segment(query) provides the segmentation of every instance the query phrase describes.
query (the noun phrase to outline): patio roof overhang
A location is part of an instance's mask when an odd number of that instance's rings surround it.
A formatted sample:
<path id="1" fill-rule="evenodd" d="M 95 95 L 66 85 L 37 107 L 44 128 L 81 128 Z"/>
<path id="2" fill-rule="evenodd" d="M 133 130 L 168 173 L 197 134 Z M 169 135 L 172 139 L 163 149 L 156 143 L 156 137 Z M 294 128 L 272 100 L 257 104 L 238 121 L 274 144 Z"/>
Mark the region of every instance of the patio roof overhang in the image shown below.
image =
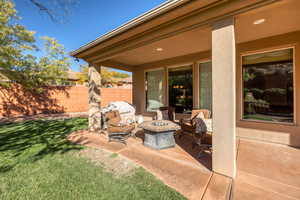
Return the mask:
<path id="1" fill-rule="evenodd" d="M 154 15 L 145 21 L 137 22 L 119 29 L 72 53 L 74 57 L 83 59 L 90 64 L 89 71 L 89 124 L 90 130 L 101 130 L 101 109 L 100 105 L 101 99 L 101 66 L 106 66 L 133 72 L 133 102 L 141 114 L 146 113 L 145 82 L 145 69 L 162 67 L 166 78 L 169 66 L 193 62 L 193 76 L 194 86 L 199 80 L 199 70 L 195 69 L 200 58 L 212 60 L 212 109 L 214 113 L 213 120 L 213 171 L 234 178 L 236 174 L 236 122 L 241 102 L 235 103 L 241 89 L 241 84 L 236 84 L 241 78 L 237 78 L 241 68 L 237 68 L 240 62 L 240 53 L 247 53 L 272 47 L 280 48 L 288 43 L 297 45 L 300 32 L 300 11 L 300 0 L 200 0 L 198 1 L 187 1 L 165 12 Z M 169 105 L 166 94 L 163 100 L 163 105 Z M 164 93 L 168 90 L 166 80 L 165 83 L 162 89 Z M 263 19 L 262 25 L 255 22 Z M 193 90 L 199 92 L 196 85 Z"/>
<path id="2" fill-rule="evenodd" d="M 271 34 L 273 24 L 269 22 L 269 26 L 264 26 L 264 30 L 257 33 L 261 35 L 255 35 L 255 33 L 247 34 L 252 30 L 251 23 L 267 10 L 259 9 L 259 8 L 276 2 L 280 2 L 276 8 L 280 10 L 281 4 L 290 4 L 287 6 L 292 6 L 298 1 L 266 0 L 246 0 L 242 1 L 234 0 L 213 0 L 195 1 L 184 0 L 180 1 L 170 1 L 129 22 L 117 29 L 103 36 L 71 53 L 71 55 L 77 58 L 82 59 L 93 65 L 113 67 L 129 71 L 133 71 L 135 67 L 141 65 L 184 55 L 190 55 L 211 50 L 211 24 L 221 19 L 232 16 L 236 16 L 237 43 L 248 41 L 251 39 L 257 39 Z M 163 46 L 170 51 L 157 54 L 154 49 Z M 279 16 L 267 14 L 270 19 L 268 21 L 277 23 Z M 287 27 L 287 31 L 293 30 L 293 27 Z M 175 47 L 180 45 L 180 49 Z M 185 38 L 189 38 L 188 42 Z M 294 22 L 296 20 L 289 20 Z"/>

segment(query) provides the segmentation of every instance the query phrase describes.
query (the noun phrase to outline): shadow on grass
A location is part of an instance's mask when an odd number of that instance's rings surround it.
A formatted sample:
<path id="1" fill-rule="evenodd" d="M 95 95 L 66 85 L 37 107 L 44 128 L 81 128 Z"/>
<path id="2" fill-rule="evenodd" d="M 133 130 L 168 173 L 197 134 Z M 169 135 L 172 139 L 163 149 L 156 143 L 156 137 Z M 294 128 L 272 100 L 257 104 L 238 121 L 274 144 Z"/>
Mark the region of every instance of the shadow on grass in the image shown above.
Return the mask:
<path id="1" fill-rule="evenodd" d="M 83 118 L 78 118 L 74 119 L 46 121 L 41 120 L 37 121 L 30 121 L 5 125 L 0 125 L 0 173 L 6 172 L 12 169 L 19 164 L 25 164 L 29 162 L 34 162 L 39 160 L 46 156 L 59 153 L 62 154 L 74 150 L 79 150 L 83 148 L 81 146 L 70 143 L 66 138 L 68 134 L 74 131 L 86 128 L 87 126 L 87 120 Z"/>

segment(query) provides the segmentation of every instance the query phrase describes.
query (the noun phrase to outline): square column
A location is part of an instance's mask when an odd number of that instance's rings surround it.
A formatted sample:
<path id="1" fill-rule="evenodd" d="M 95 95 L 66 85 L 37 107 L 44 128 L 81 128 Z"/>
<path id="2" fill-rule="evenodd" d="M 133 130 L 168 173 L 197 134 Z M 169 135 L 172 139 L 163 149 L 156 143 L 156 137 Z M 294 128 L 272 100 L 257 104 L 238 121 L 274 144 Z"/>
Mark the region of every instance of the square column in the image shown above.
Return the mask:
<path id="1" fill-rule="evenodd" d="M 89 89 L 89 130 L 92 131 L 99 131 L 101 128 L 101 67 L 97 66 L 89 65 L 88 75 Z"/>
<path id="2" fill-rule="evenodd" d="M 234 178 L 236 174 L 236 95 L 236 71 L 235 73 L 236 65 L 236 49 L 234 27 L 234 18 L 228 18 L 214 23 L 213 25 L 212 34 L 212 74 L 213 96 L 213 139 L 212 143 L 213 147 L 212 162 L 213 171 L 224 175 L 230 177 Z"/>

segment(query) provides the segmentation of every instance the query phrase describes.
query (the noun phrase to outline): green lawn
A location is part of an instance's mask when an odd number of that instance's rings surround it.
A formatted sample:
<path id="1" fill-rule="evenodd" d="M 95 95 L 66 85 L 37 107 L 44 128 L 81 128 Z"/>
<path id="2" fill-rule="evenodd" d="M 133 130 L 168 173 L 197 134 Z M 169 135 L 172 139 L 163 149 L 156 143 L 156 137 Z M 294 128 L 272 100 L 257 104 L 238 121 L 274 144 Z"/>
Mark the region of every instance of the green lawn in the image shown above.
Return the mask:
<path id="1" fill-rule="evenodd" d="M 140 168 L 131 176 L 118 178 L 86 159 L 76 155 L 75 153 L 84 147 L 70 144 L 65 138 L 68 133 L 79 129 L 86 128 L 87 124 L 87 119 L 76 118 L 76 119 L 49 121 L 31 121 L 6 125 L 0 125 L 0 200 L 11 199 L 11 200 L 24 199 L 41 199 L 46 200 L 52 199 L 57 200 L 64 199 L 82 199 L 86 200 L 91 199 L 136 199 L 140 200 L 145 199 L 186 199 L 174 190 L 168 187 L 144 170 Z"/>

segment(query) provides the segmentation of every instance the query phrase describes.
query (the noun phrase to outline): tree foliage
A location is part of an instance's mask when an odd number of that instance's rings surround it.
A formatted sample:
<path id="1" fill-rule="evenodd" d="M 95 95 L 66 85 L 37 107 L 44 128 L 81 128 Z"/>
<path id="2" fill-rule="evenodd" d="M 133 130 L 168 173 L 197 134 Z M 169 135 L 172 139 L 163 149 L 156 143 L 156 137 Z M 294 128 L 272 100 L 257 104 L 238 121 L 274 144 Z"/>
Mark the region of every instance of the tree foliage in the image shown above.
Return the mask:
<path id="1" fill-rule="evenodd" d="M 101 80 L 102 84 L 109 83 L 107 82 L 114 83 L 115 83 L 117 79 L 119 79 L 126 78 L 130 76 L 129 74 L 116 71 L 114 71 L 109 68 L 105 67 L 101 67 Z M 86 65 L 82 65 L 80 66 L 80 70 L 81 74 L 79 76 L 80 82 L 83 83 L 88 81 L 88 66 Z"/>
<path id="2" fill-rule="evenodd" d="M 34 89 L 35 88 L 48 85 L 54 81 L 59 82 L 63 81 L 66 77 L 66 73 L 70 66 L 69 58 L 66 55 L 64 47 L 54 39 L 49 37 L 43 37 L 44 45 L 44 49 L 39 49 L 36 45 L 33 31 L 26 30 L 26 28 L 18 23 L 19 18 L 16 14 L 16 10 L 13 3 L 9 0 L 0 0 L 0 73 L 2 77 L 6 77 L 10 82 L 8 83 L 16 83 L 28 88 Z M 45 55 L 43 56 L 37 57 L 31 54 L 39 52 Z M 1 82 L 2 86 L 5 83 Z"/>
<path id="3" fill-rule="evenodd" d="M 78 75 L 79 81 L 82 85 L 83 84 L 88 82 L 88 66 L 86 65 L 80 65 L 80 72 L 82 72 Z"/>

